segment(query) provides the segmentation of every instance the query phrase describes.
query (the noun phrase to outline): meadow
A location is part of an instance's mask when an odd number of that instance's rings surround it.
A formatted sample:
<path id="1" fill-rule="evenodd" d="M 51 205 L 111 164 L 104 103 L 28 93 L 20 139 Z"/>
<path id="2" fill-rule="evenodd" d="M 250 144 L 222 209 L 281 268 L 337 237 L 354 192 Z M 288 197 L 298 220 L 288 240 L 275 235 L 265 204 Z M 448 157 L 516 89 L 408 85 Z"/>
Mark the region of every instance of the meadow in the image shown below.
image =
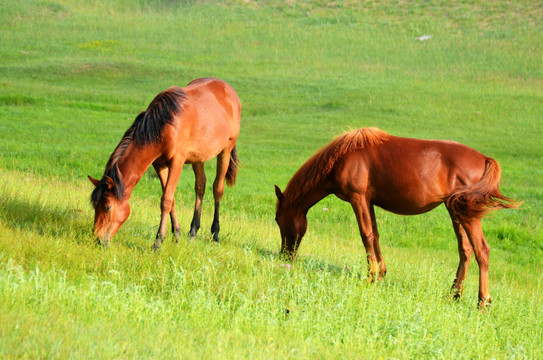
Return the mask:
<path id="1" fill-rule="evenodd" d="M 530 1 L 374 1 L 261 1 L 119 0 L 112 2 L 69 0 L 8 0 L 0 3 L 0 282 L 0 358 L 255 358 L 346 358 L 543 359 L 543 157 L 543 5 Z M 497 212 L 482 222 L 491 249 L 489 278 L 493 304 L 484 314 L 477 309 L 478 265 L 472 258 L 462 301 L 455 302 L 448 296 L 458 262 L 457 243 L 444 206 L 424 215 L 404 217 L 377 210 L 382 250 L 389 270 L 384 281 L 368 284 L 364 250 L 350 205 L 331 196 L 308 212 L 309 227 L 295 262 L 287 263 L 279 257 L 280 237 L 275 221 L 275 183 L 283 189 L 292 175 L 315 151 L 346 130 L 374 125 L 396 136 L 457 140 L 499 161 L 502 167 L 501 192 L 524 203 L 520 209 Z M 221 208 L 221 244 L 211 240 L 213 161 L 205 165 L 208 181 L 199 236 L 194 242 L 183 236 L 177 244 L 169 236 L 158 253 L 150 251 L 160 217 L 160 182 L 150 169 L 131 195 L 131 214 L 108 248 L 97 247 L 92 232 L 91 184 L 86 175 L 101 177 L 108 158 L 137 114 L 162 90 L 205 76 L 219 77 L 234 86 L 242 102 L 242 125 L 237 147 L 242 164 L 235 187 L 226 189 Z M 176 194 L 182 230 L 188 233 L 194 199 L 192 168 L 185 166 Z"/>

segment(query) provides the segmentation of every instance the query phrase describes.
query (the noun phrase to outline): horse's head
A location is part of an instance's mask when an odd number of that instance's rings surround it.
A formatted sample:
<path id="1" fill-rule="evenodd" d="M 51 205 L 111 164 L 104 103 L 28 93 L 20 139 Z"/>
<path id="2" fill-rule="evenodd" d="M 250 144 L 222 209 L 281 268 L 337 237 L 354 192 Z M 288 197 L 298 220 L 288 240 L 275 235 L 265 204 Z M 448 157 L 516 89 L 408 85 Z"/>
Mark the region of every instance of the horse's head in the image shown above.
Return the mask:
<path id="1" fill-rule="evenodd" d="M 110 176 L 104 175 L 101 181 L 88 176 L 89 180 L 94 184 L 95 188 L 91 196 L 92 203 L 95 210 L 94 233 L 99 243 L 109 246 L 110 239 L 114 236 L 120 227 L 128 217 L 130 213 L 129 201 L 124 196 L 124 187 L 121 180 L 114 181 Z"/>
<path id="2" fill-rule="evenodd" d="M 282 242 L 281 251 L 281 255 L 289 259 L 294 259 L 296 255 L 299 245 L 307 229 L 307 223 L 306 214 L 291 206 L 286 206 L 284 200 L 284 195 L 279 188 L 280 187 L 275 186 L 276 195 L 278 199 L 275 219 L 280 229 Z"/>

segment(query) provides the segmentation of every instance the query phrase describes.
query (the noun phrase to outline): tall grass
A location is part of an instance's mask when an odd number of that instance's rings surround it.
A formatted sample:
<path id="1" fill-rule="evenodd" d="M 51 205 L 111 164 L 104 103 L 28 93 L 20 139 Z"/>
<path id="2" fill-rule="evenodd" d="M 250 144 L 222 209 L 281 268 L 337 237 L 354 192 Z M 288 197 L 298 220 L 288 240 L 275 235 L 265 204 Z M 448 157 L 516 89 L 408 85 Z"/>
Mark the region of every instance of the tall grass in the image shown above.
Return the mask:
<path id="1" fill-rule="evenodd" d="M 8 358 L 458 358 L 540 358 L 543 335 L 542 313 L 543 229 L 543 160 L 540 143 L 543 84 L 540 52 L 543 8 L 535 2 L 468 2 L 454 3 L 317 1 L 136 1 L 97 2 L 28 0 L 0 3 L 0 206 L 0 356 Z M 478 266 L 473 258 L 462 302 L 453 302 L 447 294 L 458 265 L 456 243 L 448 215 L 443 207 L 419 217 L 401 217 L 378 210 L 377 216 L 388 273 L 385 281 L 368 285 L 364 252 L 350 205 L 329 196 L 309 212 L 309 228 L 296 262 L 287 264 L 278 259 L 279 235 L 274 221 L 274 184 L 284 187 L 294 172 L 312 153 L 346 129 L 374 125 L 396 135 L 458 140 L 498 160 L 503 168 L 502 192 L 525 203 L 520 210 L 498 212 L 482 223 L 491 248 L 490 281 L 493 305 L 485 315 L 476 310 Z M 224 192 L 221 245 L 212 244 L 209 230 L 213 213 L 210 188 L 205 197 L 201 230 L 197 240 L 166 241 L 160 254 L 149 249 L 159 224 L 160 181 L 150 172 L 141 179 L 131 199 L 132 213 L 107 250 L 96 246 L 91 232 L 93 213 L 89 198 L 92 187 L 85 175 L 101 176 L 108 157 L 132 121 L 158 92 L 172 85 L 182 85 L 199 76 L 219 76 L 233 85 L 242 100 L 243 114 L 238 149 L 243 165 L 235 187 Z M 194 198 L 192 170 L 186 167 L 176 193 L 182 227 L 188 231 Z M 206 165 L 209 180 L 215 172 L 213 162 Z"/>

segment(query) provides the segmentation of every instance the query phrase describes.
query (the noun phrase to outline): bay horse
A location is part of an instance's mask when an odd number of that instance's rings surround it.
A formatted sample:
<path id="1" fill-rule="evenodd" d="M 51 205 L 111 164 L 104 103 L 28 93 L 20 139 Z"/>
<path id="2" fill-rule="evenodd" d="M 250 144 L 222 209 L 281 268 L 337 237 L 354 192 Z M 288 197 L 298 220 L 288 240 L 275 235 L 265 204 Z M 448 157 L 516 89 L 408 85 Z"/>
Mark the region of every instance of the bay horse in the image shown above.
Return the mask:
<path id="1" fill-rule="evenodd" d="M 110 157 L 101 180 L 88 176 L 95 188 L 90 197 L 95 210 L 94 231 L 99 243 L 109 246 L 109 242 L 130 214 L 129 199 L 134 188 L 147 169 L 152 164 L 162 184 L 161 213 L 160 223 L 153 249 L 157 251 L 166 235 L 167 218 L 169 214 L 173 231 L 177 242 L 180 232 L 180 226 L 175 209 L 174 193 L 184 164 L 191 164 L 195 175 L 195 187 L 196 199 L 190 231 L 191 238 L 195 237 L 200 226 L 202 200 L 205 192 L 206 178 L 203 163 L 217 157 L 216 176 L 213 185 L 213 193 L 215 201 L 214 217 L 211 229 L 214 241 L 219 242 L 219 211 L 224 189 L 224 179 L 230 187 L 235 184 L 239 161 L 236 148 L 236 143 L 240 129 L 241 103 L 234 89 L 224 81 L 213 78 L 202 78 L 191 81 L 186 87 L 172 87 L 158 94 L 150 104 L 147 109 L 139 114 Z"/>
<path id="2" fill-rule="evenodd" d="M 452 290 L 455 298 L 460 298 L 470 259 L 473 251 L 479 266 L 479 304 L 482 309 L 491 302 L 488 283 L 489 248 L 481 227 L 481 218 L 489 211 L 504 208 L 516 208 L 519 204 L 502 195 L 498 187 L 501 171 L 498 162 L 465 145 L 451 141 L 425 140 L 393 136 L 377 128 L 364 128 L 348 132 L 334 140 L 315 154 L 294 174 L 283 193 L 276 184 L 275 189 L 277 198 L 276 221 L 279 226 L 282 240 L 281 254 L 288 259 L 294 259 L 307 227 L 306 215 L 309 209 L 325 197 L 332 194 L 351 204 L 357 219 L 359 230 L 367 255 L 370 280 L 381 279 L 386 273 L 386 266 L 381 253 L 374 205 L 400 215 L 414 215 L 427 212 L 444 203 L 449 213 L 457 239 L 460 260 Z"/>

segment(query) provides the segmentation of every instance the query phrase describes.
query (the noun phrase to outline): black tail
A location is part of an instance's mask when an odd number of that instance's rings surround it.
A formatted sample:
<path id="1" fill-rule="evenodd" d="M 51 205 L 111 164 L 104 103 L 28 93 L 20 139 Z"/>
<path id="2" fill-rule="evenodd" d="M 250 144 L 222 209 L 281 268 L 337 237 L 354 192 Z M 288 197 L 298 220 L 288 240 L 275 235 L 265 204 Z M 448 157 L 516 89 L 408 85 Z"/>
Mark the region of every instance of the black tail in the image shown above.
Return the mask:
<path id="1" fill-rule="evenodd" d="M 236 146 L 235 145 L 231 152 L 229 166 L 225 178 L 226 176 L 226 181 L 227 185 L 231 187 L 234 186 L 236 181 L 236 177 L 240 163 L 239 158 L 237 152 Z"/>

